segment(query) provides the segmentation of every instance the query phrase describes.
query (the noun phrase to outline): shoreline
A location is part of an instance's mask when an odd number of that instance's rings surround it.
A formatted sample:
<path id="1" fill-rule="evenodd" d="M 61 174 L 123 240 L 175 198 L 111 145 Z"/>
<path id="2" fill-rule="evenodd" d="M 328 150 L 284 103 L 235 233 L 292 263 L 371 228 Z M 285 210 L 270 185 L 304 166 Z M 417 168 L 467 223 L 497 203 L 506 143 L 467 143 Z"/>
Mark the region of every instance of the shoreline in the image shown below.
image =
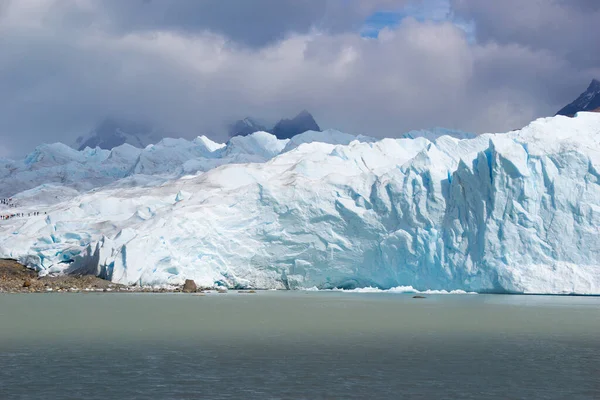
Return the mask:
<path id="1" fill-rule="evenodd" d="M 0 259 L 0 293 L 125 293 L 204 293 L 208 292 L 227 293 L 228 289 L 224 288 L 185 287 L 185 285 L 175 286 L 171 288 L 156 288 L 125 285 L 116 283 L 91 275 L 38 276 L 37 272 L 11 259 Z M 239 293 L 255 293 L 255 290 L 241 290 L 234 290 Z"/>
<path id="2" fill-rule="evenodd" d="M 250 294 L 270 290 L 268 289 L 230 289 L 223 287 L 196 287 L 195 283 L 190 287 L 183 285 L 168 287 L 143 287 L 132 285 L 126 285 L 112 282 L 93 275 L 68 275 L 40 277 L 35 270 L 30 269 L 14 260 L 0 258 L 0 294 L 22 293 L 180 293 L 191 294 L 220 293 L 230 293 Z M 466 295 L 480 294 L 501 295 L 580 297 L 600 297 L 600 294 L 570 293 L 519 293 L 465 292 Z M 323 289 L 315 290 L 320 292 L 373 293 L 387 293 L 386 289 L 371 292 L 358 290 Z M 405 292 L 405 294 L 414 296 L 447 295 L 455 295 L 464 293 L 438 293 L 423 291 Z M 308 288 L 303 291 L 313 291 Z"/>

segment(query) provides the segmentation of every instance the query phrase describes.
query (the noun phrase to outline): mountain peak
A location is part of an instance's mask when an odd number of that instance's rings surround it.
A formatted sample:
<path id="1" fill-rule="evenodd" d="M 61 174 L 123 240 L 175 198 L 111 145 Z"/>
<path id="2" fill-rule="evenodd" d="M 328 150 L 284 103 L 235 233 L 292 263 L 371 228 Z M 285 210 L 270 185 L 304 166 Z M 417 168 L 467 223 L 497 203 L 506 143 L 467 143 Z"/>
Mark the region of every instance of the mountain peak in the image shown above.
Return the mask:
<path id="1" fill-rule="evenodd" d="M 75 146 L 78 150 L 82 150 L 88 147 L 93 148 L 98 147 L 109 150 L 126 143 L 142 149 L 149 144 L 156 143 L 162 139 L 163 135 L 156 131 L 153 127 L 148 124 L 108 117 L 100 122 L 88 135 L 78 137 L 75 142 Z"/>
<path id="2" fill-rule="evenodd" d="M 568 105 L 558 111 L 556 115 L 574 116 L 578 111 L 594 111 L 600 107 L 600 81 L 596 79 L 592 79 L 592 80 L 585 92 L 582 93 L 578 98 Z"/>
<path id="3" fill-rule="evenodd" d="M 271 133 L 279 139 L 288 139 L 296 135 L 309 131 L 321 131 L 321 129 L 310 112 L 305 109 L 291 119 L 282 119 L 271 129 L 269 129 L 251 117 L 247 117 L 239 120 L 231 124 L 228 131 L 229 137 L 242 136 L 246 136 L 258 131 L 263 131 Z"/>
<path id="4" fill-rule="evenodd" d="M 592 80 L 587 90 L 588 91 L 593 91 L 600 92 L 600 81 L 597 79 L 592 79 Z"/>
<path id="5" fill-rule="evenodd" d="M 305 109 L 304 109 L 294 118 L 306 118 L 308 117 L 313 118 L 313 116 Z"/>
<path id="6" fill-rule="evenodd" d="M 278 139 L 288 139 L 298 134 L 308 131 L 321 131 L 321 129 L 311 114 L 306 110 L 302 110 L 299 114 L 292 119 L 282 119 L 273 128 L 272 132 Z"/>
<path id="7" fill-rule="evenodd" d="M 255 132 L 260 131 L 266 131 L 265 127 L 254 119 L 250 117 L 246 117 L 246 118 L 238 120 L 230 125 L 228 131 L 229 137 L 240 136 L 246 136 Z"/>

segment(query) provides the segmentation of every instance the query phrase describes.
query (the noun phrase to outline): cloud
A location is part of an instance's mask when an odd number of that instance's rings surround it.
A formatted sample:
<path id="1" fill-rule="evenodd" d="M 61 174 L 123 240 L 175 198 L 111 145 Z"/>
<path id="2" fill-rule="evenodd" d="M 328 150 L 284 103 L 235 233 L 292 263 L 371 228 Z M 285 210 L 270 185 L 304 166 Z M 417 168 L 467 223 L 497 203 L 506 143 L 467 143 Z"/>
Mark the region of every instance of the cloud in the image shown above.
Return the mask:
<path id="1" fill-rule="evenodd" d="M 224 36 L 237 43 L 254 47 L 260 47 L 274 43 L 291 34 L 305 34 L 313 30 L 331 33 L 338 33 L 350 30 L 358 30 L 367 16 L 377 9 L 397 9 L 408 3 L 408 0 L 371 0 L 367 2 L 360 0 L 251 0 L 174 0 L 104 0 L 100 11 L 108 26 L 116 32 L 137 32 L 163 30 L 197 34 L 208 31 Z"/>
<path id="2" fill-rule="evenodd" d="M 600 2 L 593 0 L 506 0 L 502 1 L 452 0 L 452 5 L 455 12 L 465 18 L 469 18 L 477 22 L 477 36 L 482 43 L 493 42 L 504 44 L 518 44 L 528 48 L 548 50 L 570 60 L 581 68 L 600 66 L 600 33 Z"/>
<path id="3" fill-rule="evenodd" d="M 503 131 L 520 127 L 537 116 L 551 115 L 569 99 L 570 91 L 584 90 L 589 70 L 578 70 L 564 53 L 545 46 L 528 45 L 524 39 L 494 39 L 491 34 L 474 43 L 453 20 L 404 17 L 392 28 L 383 28 L 376 39 L 360 37 L 360 29 L 366 18 L 377 10 L 405 10 L 407 2 L 315 1 L 239 1 L 237 10 L 213 9 L 223 2 L 201 1 L 160 1 L 14 0 L 0 14 L 0 89 L 0 136 L 14 156 L 30 150 L 36 143 L 61 140 L 69 142 L 107 115 L 151 122 L 190 137 L 207 133 L 220 140 L 227 139 L 222 127 L 233 119 L 249 115 L 272 120 L 293 115 L 303 108 L 311 110 L 321 126 L 377 136 L 393 136 L 410 129 L 443 126 L 480 132 Z M 482 18 L 464 3 L 457 8 L 461 18 Z M 477 36 L 482 35 L 481 19 L 477 20 Z M 253 18 L 242 30 L 239 24 Z M 239 13 L 239 18 L 230 20 L 231 13 Z M 255 16 L 259 10 L 268 14 Z"/>

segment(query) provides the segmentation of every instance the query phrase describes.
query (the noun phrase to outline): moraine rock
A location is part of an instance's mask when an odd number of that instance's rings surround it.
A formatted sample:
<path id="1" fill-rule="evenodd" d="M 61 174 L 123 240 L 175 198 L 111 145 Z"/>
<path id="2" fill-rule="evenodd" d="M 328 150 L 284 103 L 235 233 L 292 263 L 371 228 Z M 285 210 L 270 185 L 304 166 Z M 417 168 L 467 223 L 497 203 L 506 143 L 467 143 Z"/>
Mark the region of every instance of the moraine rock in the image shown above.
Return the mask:
<path id="1" fill-rule="evenodd" d="M 182 291 L 185 293 L 192 293 L 197 291 L 197 287 L 195 282 L 193 280 L 187 279 L 186 278 Z"/>

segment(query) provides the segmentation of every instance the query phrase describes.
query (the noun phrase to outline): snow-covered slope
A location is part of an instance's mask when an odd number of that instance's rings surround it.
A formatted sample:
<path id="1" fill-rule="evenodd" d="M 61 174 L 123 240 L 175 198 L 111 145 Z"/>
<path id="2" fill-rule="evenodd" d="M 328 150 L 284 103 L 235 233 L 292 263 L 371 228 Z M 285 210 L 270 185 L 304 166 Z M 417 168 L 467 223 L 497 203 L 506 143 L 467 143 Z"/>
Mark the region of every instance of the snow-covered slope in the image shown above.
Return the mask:
<path id="1" fill-rule="evenodd" d="M 572 119 L 561 116 L 537 120 L 522 130 L 503 134 L 485 134 L 466 141 L 444 136 L 432 142 L 426 139 L 385 139 L 374 142 L 351 141 L 348 145 L 305 143 L 262 163 L 224 165 L 204 173 L 142 186 L 121 183 L 140 178 L 135 174 L 118 184 L 70 198 L 46 209 L 49 214 L 0 222 L 0 257 L 14 257 L 45 273 L 86 271 L 123 283 L 151 284 L 182 283 L 187 277 L 207 286 L 274 288 L 377 286 L 383 288 L 409 285 L 417 289 L 459 289 L 482 292 L 569 293 L 600 293 L 600 114 L 582 112 Z M 252 142 L 218 150 L 231 155 L 254 148 Z M 263 145 L 257 153 L 289 145 Z"/>

